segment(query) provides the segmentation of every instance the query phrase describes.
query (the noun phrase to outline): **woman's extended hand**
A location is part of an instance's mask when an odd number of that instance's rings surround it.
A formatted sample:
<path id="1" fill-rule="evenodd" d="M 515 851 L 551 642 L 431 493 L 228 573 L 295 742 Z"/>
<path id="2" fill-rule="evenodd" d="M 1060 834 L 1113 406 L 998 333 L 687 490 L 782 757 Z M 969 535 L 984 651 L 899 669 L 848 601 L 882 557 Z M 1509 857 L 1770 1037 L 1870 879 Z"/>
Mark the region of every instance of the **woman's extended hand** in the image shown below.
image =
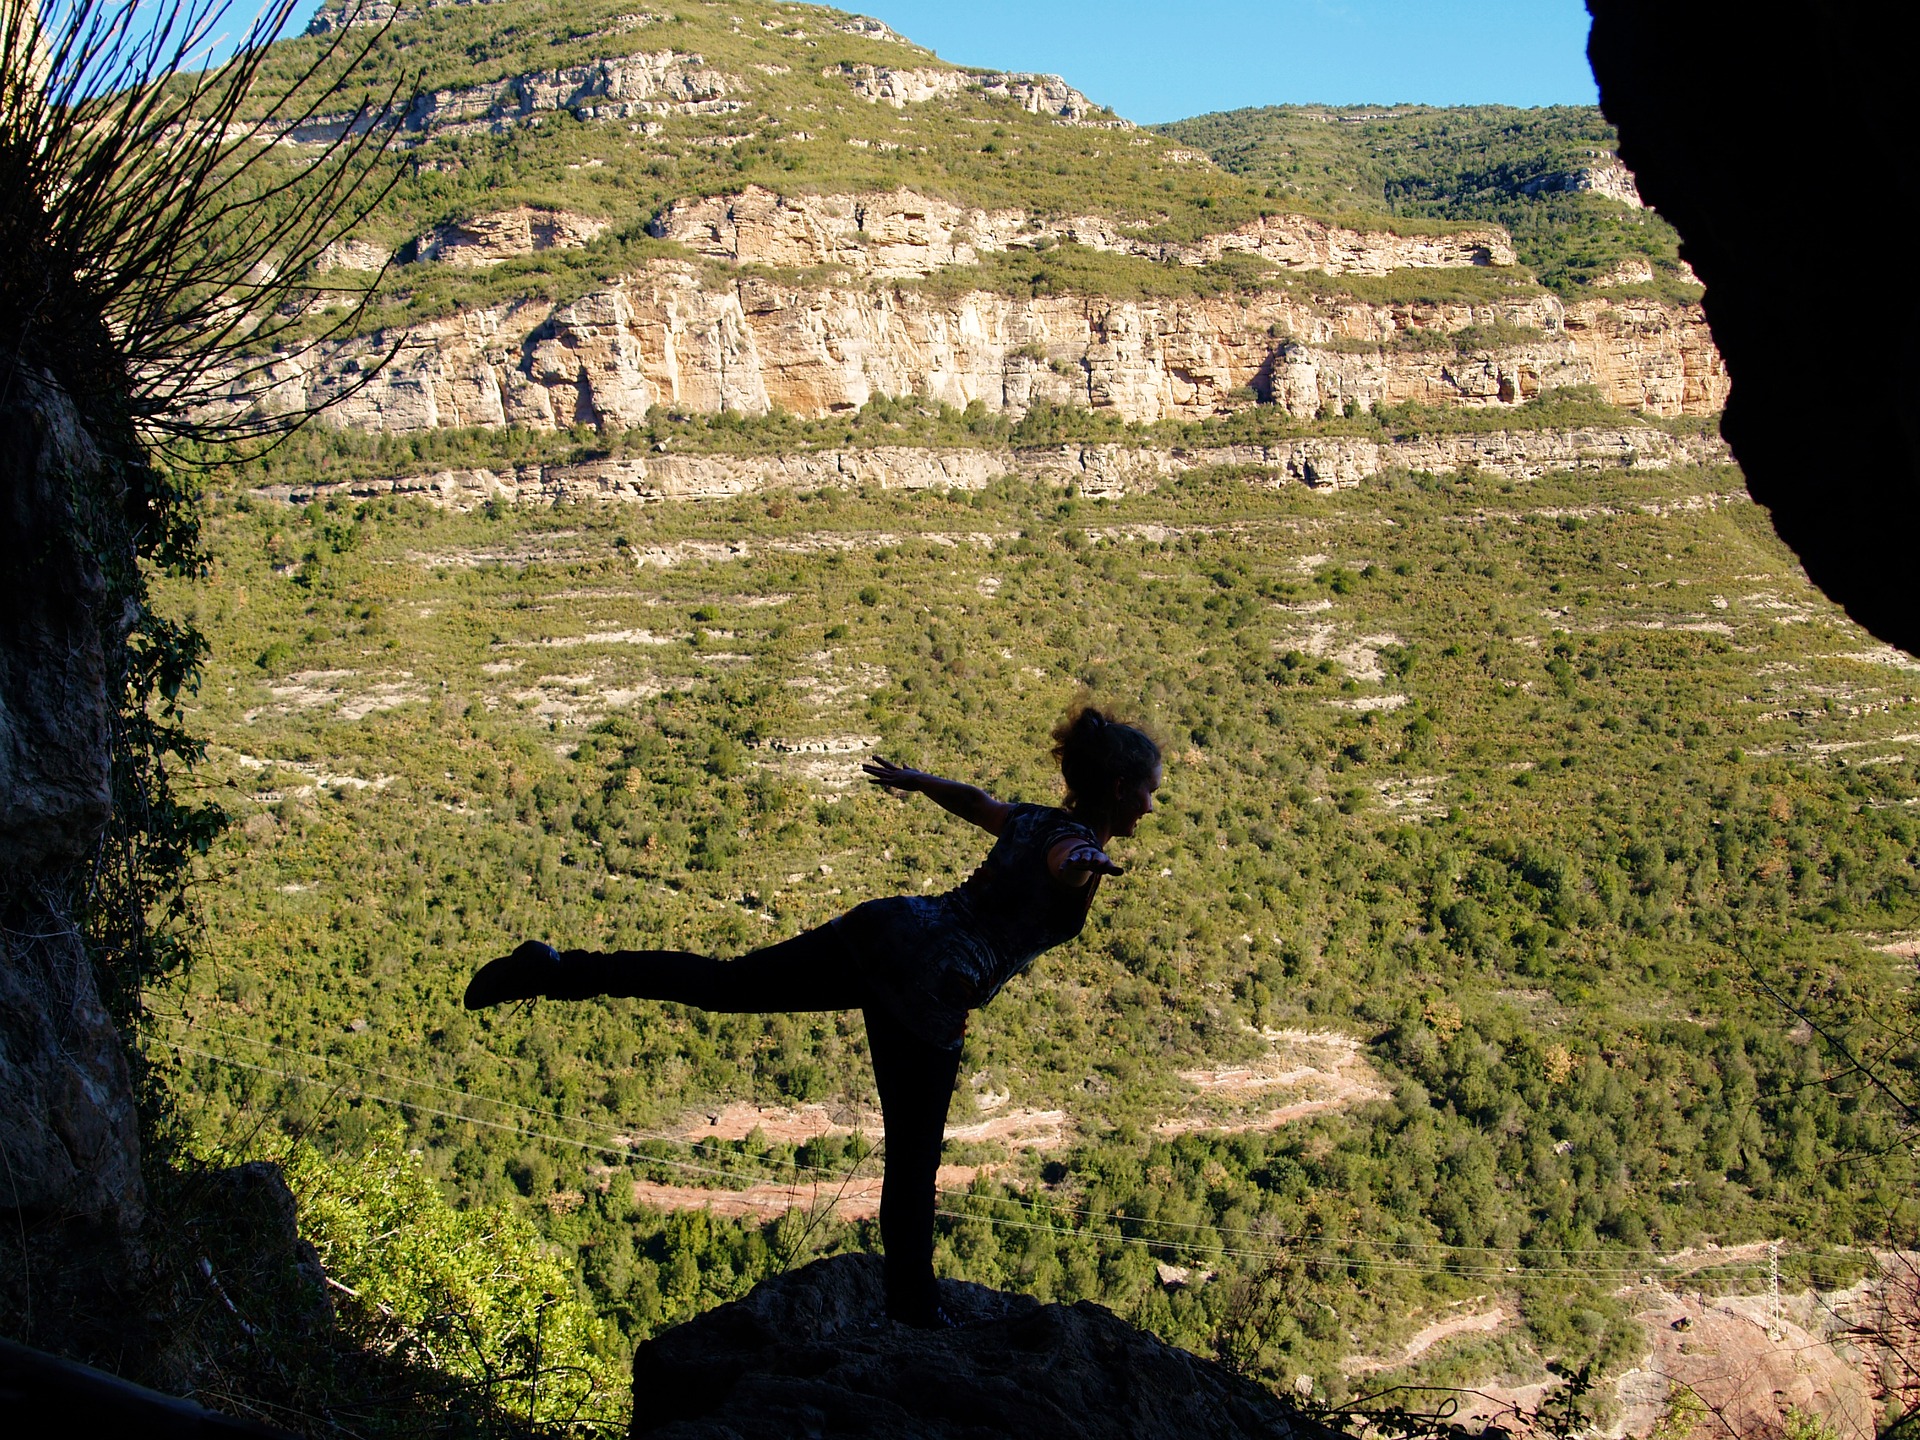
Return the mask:
<path id="1" fill-rule="evenodd" d="M 1067 839 L 1058 843 L 1048 855 L 1049 870 L 1058 880 L 1071 885 L 1083 885 L 1096 876 L 1122 876 L 1126 873 L 1101 848 L 1086 841 Z"/>
<path id="2" fill-rule="evenodd" d="M 861 766 L 871 783 L 902 793 L 915 793 L 923 790 L 925 781 L 930 778 L 922 772 L 906 767 L 901 767 L 877 755 Z"/>

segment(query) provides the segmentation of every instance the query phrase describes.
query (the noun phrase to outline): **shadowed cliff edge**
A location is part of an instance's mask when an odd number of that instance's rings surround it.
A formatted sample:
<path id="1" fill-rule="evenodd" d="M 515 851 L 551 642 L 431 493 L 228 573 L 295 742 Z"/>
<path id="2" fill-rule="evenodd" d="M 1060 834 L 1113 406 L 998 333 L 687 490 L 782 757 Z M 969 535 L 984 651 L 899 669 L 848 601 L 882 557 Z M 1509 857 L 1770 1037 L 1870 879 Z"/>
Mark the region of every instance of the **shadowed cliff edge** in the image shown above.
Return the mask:
<path id="1" fill-rule="evenodd" d="M 716 1308 L 640 1346 L 634 1359 L 634 1436 L 673 1440 L 755 1440 L 826 1434 L 844 1437 L 937 1437 L 1038 1435 L 1136 1440 L 1268 1437 L 1272 1440 L 1330 1440 L 1338 1434 L 1288 1407 L 1259 1385 L 1136 1330 L 1098 1304 L 1050 1305 L 966 1282 L 944 1282 L 941 1299 L 960 1327 L 930 1332 L 885 1321 L 880 1261 L 871 1255 L 845 1255 L 819 1261 L 761 1284 L 743 1299 Z"/>
<path id="2" fill-rule="evenodd" d="M 1803 21 L 1756 23 L 1751 7 L 1724 0 L 1693 0 L 1681 5 L 1640 0 L 1587 0 L 1593 21 L 1588 50 L 1605 113 L 1643 196 L 1683 237 L 1682 253 L 1706 287 L 1703 307 L 1732 382 L 1721 429 L 1758 500 L 1817 585 L 1874 634 L 1911 652 L 1920 651 L 1920 597 L 1911 580 L 1911 550 L 1920 514 L 1920 415 L 1912 401 L 1920 355 L 1912 339 L 1918 295 L 1908 282 L 1883 287 L 1870 307 L 1836 304 L 1822 308 L 1833 328 L 1829 341 L 1857 358 L 1843 406 L 1852 423 L 1832 427 L 1832 409 L 1810 397 L 1779 324 L 1784 277 L 1773 223 L 1784 185 L 1801 213 L 1845 216 L 1863 195 L 1887 215 L 1904 209 L 1897 196 L 1915 189 L 1908 142 L 1912 128 L 1905 74 L 1920 28 L 1912 7 L 1850 0 Z"/>

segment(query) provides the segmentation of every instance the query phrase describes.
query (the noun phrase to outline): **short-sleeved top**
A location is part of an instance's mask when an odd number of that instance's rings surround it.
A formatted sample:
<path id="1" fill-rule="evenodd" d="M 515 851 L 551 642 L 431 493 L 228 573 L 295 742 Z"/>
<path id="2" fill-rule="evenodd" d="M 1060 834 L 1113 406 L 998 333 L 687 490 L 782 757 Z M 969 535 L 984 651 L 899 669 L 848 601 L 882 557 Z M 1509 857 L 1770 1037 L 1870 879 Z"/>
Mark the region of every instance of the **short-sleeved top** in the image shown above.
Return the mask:
<path id="1" fill-rule="evenodd" d="M 878 1003 L 920 1037 L 949 1048 L 960 1044 L 967 1011 L 984 1005 L 1041 953 L 1080 934 L 1100 877 L 1078 886 L 1057 881 L 1048 870 L 1047 855 L 1063 839 L 1098 844 L 1093 831 L 1054 806 L 1015 804 L 985 861 L 958 888 L 938 896 L 904 896 L 864 903 L 833 923 L 850 944 Z"/>

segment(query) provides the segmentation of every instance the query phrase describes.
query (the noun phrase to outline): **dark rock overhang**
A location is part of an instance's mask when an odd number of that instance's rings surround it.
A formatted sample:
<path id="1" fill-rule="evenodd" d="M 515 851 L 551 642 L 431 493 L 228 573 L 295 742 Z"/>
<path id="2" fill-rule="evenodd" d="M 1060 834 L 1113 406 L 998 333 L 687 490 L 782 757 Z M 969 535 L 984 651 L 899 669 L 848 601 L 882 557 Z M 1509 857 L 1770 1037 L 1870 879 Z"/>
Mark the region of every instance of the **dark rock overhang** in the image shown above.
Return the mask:
<path id="1" fill-rule="evenodd" d="M 1619 132 L 1619 151 L 1647 201 L 1680 230 L 1684 254 L 1706 287 L 1704 307 L 1733 384 L 1722 428 L 1756 498 L 1818 586 L 1879 638 L 1920 654 L 1920 587 L 1914 546 L 1920 538 L 1920 335 L 1916 331 L 1920 276 L 1910 257 L 1915 176 L 1911 71 L 1920 25 L 1912 5 L 1858 0 L 1773 12 L 1734 0 L 1587 0 L 1593 19 L 1588 51 L 1606 115 Z"/>

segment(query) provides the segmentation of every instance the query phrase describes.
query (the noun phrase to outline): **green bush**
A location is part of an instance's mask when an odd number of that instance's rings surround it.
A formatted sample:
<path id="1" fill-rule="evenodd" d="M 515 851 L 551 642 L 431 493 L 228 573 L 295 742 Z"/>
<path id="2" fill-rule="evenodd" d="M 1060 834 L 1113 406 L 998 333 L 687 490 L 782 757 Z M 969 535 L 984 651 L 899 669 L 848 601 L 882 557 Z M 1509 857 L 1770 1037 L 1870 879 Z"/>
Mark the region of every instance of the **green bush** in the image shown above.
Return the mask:
<path id="1" fill-rule="evenodd" d="M 301 1234 L 314 1245 L 333 1285 L 336 1312 L 359 1342 L 410 1365 L 433 1369 L 481 1387 L 495 1411 L 542 1433 L 619 1425 L 629 1410 L 628 1385 L 617 1331 L 580 1298 L 571 1268 L 553 1258 L 533 1224 L 511 1208 L 491 1204 L 455 1209 L 409 1151 L 403 1131 L 386 1128 L 362 1152 L 325 1154 L 311 1144 L 294 1143 L 284 1160 L 287 1180 L 297 1199 Z"/>

